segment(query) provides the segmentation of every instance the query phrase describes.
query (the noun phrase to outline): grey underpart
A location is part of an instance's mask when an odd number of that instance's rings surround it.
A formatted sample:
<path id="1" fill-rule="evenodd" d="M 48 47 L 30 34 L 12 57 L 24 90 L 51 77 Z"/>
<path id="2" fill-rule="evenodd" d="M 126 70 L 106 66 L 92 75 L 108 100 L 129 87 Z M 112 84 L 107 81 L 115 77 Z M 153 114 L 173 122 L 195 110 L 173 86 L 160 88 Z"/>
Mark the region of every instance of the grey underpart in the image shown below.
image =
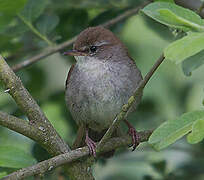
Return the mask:
<path id="1" fill-rule="evenodd" d="M 89 56 L 83 57 L 76 57 L 77 62 L 72 71 L 66 91 L 66 102 L 71 113 L 74 119 L 78 125 L 85 124 L 89 128 L 95 131 L 100 131 L 108 128 L 116 116 L 120 111 L 123 105 L 127 103 L 129 98 L 134 92 L 139 83 L 143 79 L 140 72 L 133 61 L 126 56 L 123 60 L 117 61 L 111 61 L 105 60 L 103 61 Z M 139 102 L 138 100 L 130 111 L 134 111 L 134 109 Z"/>

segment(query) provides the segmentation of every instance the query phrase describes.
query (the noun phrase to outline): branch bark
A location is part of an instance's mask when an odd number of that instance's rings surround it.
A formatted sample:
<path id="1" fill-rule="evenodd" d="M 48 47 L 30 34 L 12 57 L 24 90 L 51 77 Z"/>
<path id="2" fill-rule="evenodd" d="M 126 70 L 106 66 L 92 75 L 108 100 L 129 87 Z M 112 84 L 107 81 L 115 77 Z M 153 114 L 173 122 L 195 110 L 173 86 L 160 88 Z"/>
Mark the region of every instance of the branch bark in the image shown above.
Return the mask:
<path id="1" fill-rule="evenodd" d="M 12 68 L 14 72 L 16 72 L 28 66 L 29 66 L 38 61 L 61 50 L 73 44 L 76 39 L 77 36 L 74 36 L 74 37 L 67 41 L 66 41 L 63 43 L 56 46 L 51 46 L 48 48 L 43 50 L 43 52 L 33 57 L 18 64 L 13 66 Z M 141 9 L 151 2 L 152 2 L 152 0 L 148 0 L 144 2 L 144 3 L 137 7 L 132 9 L 130 9 L 126 11 L 122 14 L 114 18 L 103 24 L 101 25 L 107 28 L 135 14 Z"/>
<path id="2" fill-rule="evenodd" d="M 39 144 L 46 149 L 48 148 L 46 142 L 48 141 L 48 137 L 47 136 L 43 131 L 38 128 L 37 128 L 27 121 L 16 117 L 8 114 L 4 112 L 0 111 L 0 125 L 14 131 L 19 133 L 33 140 Z"/>
<path id="3" fill-rule="evenodd" d="M 1 55 L 0 56 L 0 79 L 10 94 L 16 102 L 21 110 L 25 113 L 29 120 L 29 122 L 33 127 L 34 128 L 40 130 L 44 134 L 43 137 L 47 137 L 38 143 L 42 144 L 51 155 L 57 155 L 59 154 L 68 152 L 70 149 L 68 146 L 58 134 L 49 121 L 38 105 L 29 93 L 24 87 L 20 79 L 15 74 L 8 65 Z"/>
<path id="4" fill-rule="evenodd" d="M 48 171 L 52 170 L 52 169 L 65 164 L 70 163 L 88 155 L 89 155 L 89 150 L 87 146 L 85 147 L 79 148 L 70 152 L 56 156 L 50 159 L 41 162 L 37 164 L 17 171 L 1 179 L 4 180 L 17 180 L 25 178 L 29 176 L 35 175 L 38 174 L 42 174 Z M 121 147 L 125 147 L 131 144 L 132 141 L 130 136 L 128 134 L 127 136 L 109 139 L 100 150 L 98 153 L 101 153 L 113 150 Z M 148 141 L 149 138 L 152 132 L 153 131 L 142 131 L 144 132 L 139 132 L 139 136 L 140 136 L 142 142 Z"/>
<path id="5" fill-rule="evenodd" d="M 44 134 L 41 130 L 37 129 L 33 126 L 27 121 L 16 117 L 8 114 L 4 112 L 0 111 L 0 125 L 14 131 L 19 133 L 34 140 L 38 142 L 41 142 L 45 140 Z M 40 144 L 43 145 L 43 144 L 44 143 Z"/>

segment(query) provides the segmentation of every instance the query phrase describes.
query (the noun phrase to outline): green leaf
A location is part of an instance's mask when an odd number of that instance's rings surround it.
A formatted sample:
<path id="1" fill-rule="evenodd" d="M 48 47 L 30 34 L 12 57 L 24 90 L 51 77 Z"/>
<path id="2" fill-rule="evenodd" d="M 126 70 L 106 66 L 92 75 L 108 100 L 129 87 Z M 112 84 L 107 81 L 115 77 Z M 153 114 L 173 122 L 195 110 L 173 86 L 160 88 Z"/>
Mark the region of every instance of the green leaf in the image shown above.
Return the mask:
<path id="1" fill-rule="evenodd" d="M 7 34 L 8 36 L 8 34 L 13 37 L 19 36 L 18 37 L 22 35 L 27 31 L 29 30 L 29 27 L 23 22 L 19 19 L 16 24 L 12 25 L 11 25 L 5 29 L 2 33 L 6 35 Z"/>
<path id="2" fill-rule="evenodd" d="M 40 18 L 37 23 L 36 26 L 40 33 L 44 34 L 44 35 L 48 34 L 58 25 L 59 21 L 59 17 L 55 15 L 45 15 L 41 17 Z"/>
<path id="3" fill-rule="evenodd" d="M 34 164 L 36 161 L 31 155 L 25 152 L 21 149 L 17 148 L 14 146 L 0 146 L 0 166 L 2 167 L 17 168 L 21 168 L 29 166 Z"/>
<path id="4" fill-rule="evenodd" d="M 174 3 L 174 0 L 153 0 L 156 2 L 157 1 L 161 2 L 165 2 Z"/>
<path id="5" fill-rule="evenodd" d="M 184 31 L 204 31 L 204 22 L 199 15 L 198 15 L 194 12 L 188 9 L 184 8 L 172 3 L 164 2 L 155 2 L 146 6 L 142 11 L 144 13 L 148 16 L 161 23 L 171 27 L 174 28 L 182 29 Z"/>
<path id="6" fill-rule="evenodd" d="M 4 31 L 8 24 L 10 24 L 13 18 L 13 16 L 12 15 L 0 14 L 0 33 L 2 33 Z"/>
<path id="7" fill-rule="evenodd" d="M 7 175 L 8 175 L 7 172 L 0 172 L 0 178 L 2 178 Z"/>
<path id="8" fill-rule="evenodd" d="M 174 13 L 168 9 L 162 9 L 158 10 L 164 21 L 168 22 L 168 23 L 173 25 L 171 26 L 176 28 L 177 26 L 181 26 L 181 29 L 185 31 L 188 31 L 189 29 L 197 31 L 203 31 L 204 29 L 203 29 L 204 27 L 194 23 L 194 22 L 189 21 L 183 18 L 178 16 Z"/>
<path id="9" fill-rule="evenodd" d="M 27 1 L 28 0 L 0 0 L 0 16 L 2 12 L 2 14 L 13 15 L 17 14 L 24 6 Z"/>
<path id="10" fill-rule="evenodd" d="M 204 118 L 203 118 L 201 119 L 200 119 L 193 123 L 193 125 L 192 132 L 187 136 L 187 140 L 190 144 L 194 144 L 198 143 L 202 141 L 204 137 Z"/>
<path id="11" fill-rule="evenodd" d="M 194 55 L 204 49 L 204 33 L 189 33 L 188 35 L 172 43 L 166 48 L 165 47 L 164 54 L 165 58 L 170 60 L 176 63 L 180 63 L 181 62 L 185 59 L 189 57 Z"/>
<path id="12" fill-rule="evenodd" d="M 14 0 L 16 1 L 8 0 L 0 0 L 0 33 L 4 31 L 8 24 L 9 24 L 13 21 L 12 20 L 17 13 L 23 8 L 27 0 Z"/>
<path id="13" fill-rule="evenodd" d="M 48 0 L 28 0 L 28 1 L 21 13 L 21 17 L 22 15 L 27 21 L 32 22 L 35 20 L 41 15 L 48 4 Z"/>
<path id="14" fill-rule="evenodd" d="M 183 71 L 186 76 L 190 76 L 193 70 L 197 69 L 198 68 L 202 65 L 204 64 L 204 50 L 203 50 L 198 53 L 188 58 L 183 61 L 182 66 Z"/>
<path id="15" fill-rule="evenodd" d="M 191 112 L 183 114 L 182 116 L 174 120 L 170 120 L 160 125 L 153 133 L 150 137 L 148 142 L 157 150 L 160 150 L 168 146 L 191 131 L 193 123 L 199 119 L 204 118 L 204 111 L 193 111 L 195 112 Z"/>
<path id="16" fill-rule="evenodd" d="M 2 178 L 8 175 L 9 174 L 10 174 L 18 169 L 14 168 L 2 167 L 0 167 L 0 168 L 0 178 Z"/>

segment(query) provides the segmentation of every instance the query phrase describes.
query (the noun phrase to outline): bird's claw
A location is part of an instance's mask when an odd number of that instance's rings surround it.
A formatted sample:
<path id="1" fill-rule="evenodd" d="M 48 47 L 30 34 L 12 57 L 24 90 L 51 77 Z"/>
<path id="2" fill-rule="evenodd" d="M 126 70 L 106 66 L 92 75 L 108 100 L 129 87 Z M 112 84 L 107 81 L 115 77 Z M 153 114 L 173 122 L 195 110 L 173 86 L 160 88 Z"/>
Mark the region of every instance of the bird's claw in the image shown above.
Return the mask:
<path id="1" fill-rule="evenodd" d="M 90 155 L 94 155 L 92 156 L 96 157 L 96 144 L 92 139 L 87 136 L 86 137 L 85 143 L 87 144 L 87 147 L 88 145 Z"/>
<path id="2" fill-rule="evenodd" d="M 134 127 L 129 127 L 129 129 L 128 133 L 132 138 L 132 145 L 131 146 L 133 147 L 132 151 L 134 151 L 139 144 L 140 142 L 140 137 Z"/>

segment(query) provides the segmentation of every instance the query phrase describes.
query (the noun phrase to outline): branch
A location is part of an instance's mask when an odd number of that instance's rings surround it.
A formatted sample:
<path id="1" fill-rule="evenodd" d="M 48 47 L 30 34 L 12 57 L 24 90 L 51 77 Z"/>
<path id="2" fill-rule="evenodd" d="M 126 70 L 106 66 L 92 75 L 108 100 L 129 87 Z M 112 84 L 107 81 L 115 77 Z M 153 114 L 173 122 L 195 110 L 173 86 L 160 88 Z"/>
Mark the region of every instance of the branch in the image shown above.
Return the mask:
<path id="1" fill-rule="evenodd" d="M 73 44 L 77 37 L 77 36 L 74 37 L 69 40 L 63 43 L 56 46 L 50 47 L 44 50 L 43 51 L 43 52 L 33 57 L 18 64 L 13 66 L 12 68 L 15 73 L 21 69 L 33 64 L 41 59 L 53 54 Z M 126 11 L 122 14 L 103 24 L 102 25 L 102 26 L 107 27 L 109 27 L 125 19 L 126 18 L 135 14 L 141 9 L 151 2 L 153 1 L 151 0 L 147 0 L 149 1 L 145 1 L 144 3 L 137 7 L 132 9 L 130 9 Z"/>
<path id="2" fill-rule="evenodd" d="M 4 112 L 0 111 L 0 125 L 1 125 L 21 134 L 34 140 L 35 140 L 41 137 L 41 140 L 44 136 L 43 132 L 37 129 L 33 126 L 27 121 L 16 117 L 8 114 Z"/>
<path id="3" fill-rule="evenodd" d="M 87 146 L 85 147 L 79 148 L 68 153 L 62 154 L 41 162 L 37 164 L 17 171 L 1 179 L 4 180 L 16 180 L 26 178 L 26 177 L 38 174 L 42 174 L 48 171 L 52 170 L 52 169 L 65 164 L 70 163 L 77 160 L 78 159 L 86 156 L 89 155 L 89 150 Z M 115 138 L 112 138 L 105 143 L 98 153 L 108 152 L 109 151 L 122 147 L 126 147 L 126 146 L 131 144 L 132 141 L 130 136 L 128 134 L 127 136 Z M 148 141 L 149 138 L 152 132 L 153 131 L 145 131 L 141 132 L 138 132 L 140 136 L 142 142 Z"/>
<path id="4" fill-rule="evenodd" d="M 42 50 L 44 51 L 35 56 L 16 65 L 12 66 L 13 71 L 16 72 L 28 66 L 29 66 L 38 61 L 41 60 L 41 59 L 53 54 L 67 47 L 68 46 L 72 45 L 76 39 L 77 36 L 74 37 L 67 41 L 56 46 L 48 47 L 49 48 Z"/>
<path id="5" fill-rule="evenodd" d="M 32 125 L 32 124 L 27 121 L 16 117 L 8 114 L 4 112 L 0 111 L 0 125 L 14 131 L 19 133 L 35 141 L 39 144 L 46 149 L 47 144 L 45 142 L 47 141 L 47 137 L 46 135 L 42 130 L 38 129 Z"/>
<path id="6" fill-rule="evenodd" d="M 150 70 L 145 77 L 140 83 L 136 90 L 135 91 L 133 95 L 133 96 L 130 97 L 128 101 L 128 104 L 123 105 L 122 109 L 118 115 L 117 115 L 112 124 L 107 131 L 103 137 L 100 141 L 97 147 L 97 151 L 101 149 L 105 143 L 111 136 L 114 131 L 119 125 L 120 122 L 124 119 L 128 112 L 128 111 L 130 108 L 134 103 L 135 102 L 140 100 L 140 95 L 143 90 L 145 86 L 148 82 L 156 70 L 163 61 L 165 58 L 163 54 L 162 54 Z"/>
<path id="7" fill-rule="evenodd" d="M 29 93 L 24 87 L 21 81 L 10 68 L 6 62 L 0 54 L 0 79 L 10 94 L 16 102 L 21 110 L 26 114 L 30 122 L 29 123 L 35 128 L 42 131 L 42 132 L 46 137 L 46 141 L 41 142 L 48 152 L 53 155 L 56 155 L 67 152 L 70 150 L 68 146 L 61 138 L 51 124 L 47 118 L 38 105 Z"/>

